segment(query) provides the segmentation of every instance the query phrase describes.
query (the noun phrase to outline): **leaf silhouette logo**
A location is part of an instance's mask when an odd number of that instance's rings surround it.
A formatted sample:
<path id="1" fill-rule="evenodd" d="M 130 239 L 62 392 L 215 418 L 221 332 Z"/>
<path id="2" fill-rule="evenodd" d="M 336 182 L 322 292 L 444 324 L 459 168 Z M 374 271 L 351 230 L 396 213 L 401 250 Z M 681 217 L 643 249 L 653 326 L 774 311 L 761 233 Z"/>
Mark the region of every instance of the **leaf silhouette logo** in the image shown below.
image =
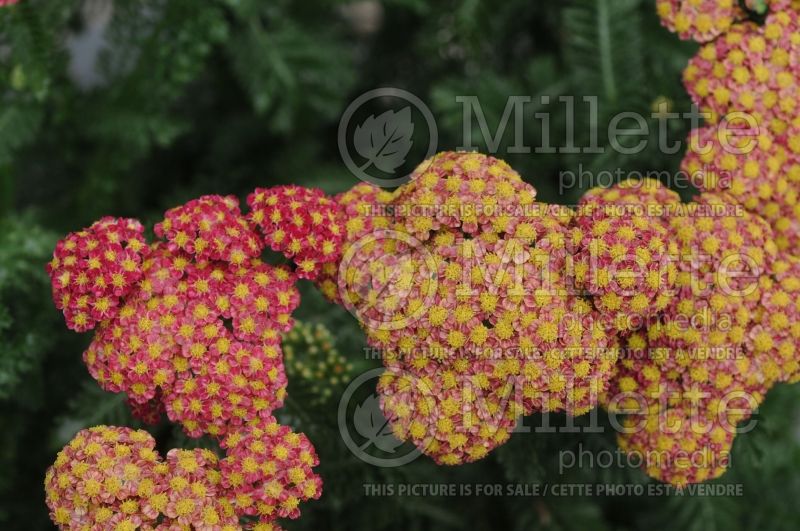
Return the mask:
<path id="1" fill-rule="evenodd" d="M 360 125 L 356 127 L 354 134 L 354 146 L 358 154 L 367 160 L 360 168 L 361 172 L 373 165 L 383 172 L 390 174 L 403 164 L 413 144 L 414 123 L 412 119 L 411 108 L 407 106 L 399 111 L 388 110 L 377 116 L 371 115 Z"/>
<path id="2" fill-rule="evenodd" d="M 387 453 L 393 453 L 403 443 L 393 435 L 388 422 L 385 418 L 380 410 L 377 396 L 372 394 L 360 404 L 356 406 L 353 419 L 355 428 L 358 433 L 367 440 L 359 449 L 364 450 L 372 445 Z"/>

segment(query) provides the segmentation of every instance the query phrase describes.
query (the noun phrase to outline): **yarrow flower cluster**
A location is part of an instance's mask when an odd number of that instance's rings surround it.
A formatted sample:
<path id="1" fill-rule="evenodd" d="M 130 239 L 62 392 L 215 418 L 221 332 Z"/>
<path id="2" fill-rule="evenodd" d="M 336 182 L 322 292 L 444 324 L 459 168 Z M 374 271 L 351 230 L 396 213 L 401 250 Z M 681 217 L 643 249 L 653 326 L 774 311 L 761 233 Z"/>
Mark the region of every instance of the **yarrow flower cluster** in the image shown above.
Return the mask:
<path id="1" fill-rule="evenodd" d="M 309 468 L 317 463 L 313 449 L 307 439 L 278 424 L 273 419 L 262 425 L 250 425 L 236 433 L 237 442 L 250 441 L 245 447 L 255 452 L 257 447 L 267 449 L 254 470 L 247 461 L 243 466 L 237 449 L 221 460 L 213 451 L 205 449 L 184 450 L 172 448 L 162 460 L 155 448 L 155 441 L 147 431 L 116 427 L 100 426 L 81 431 L 58 455 L 54 464 L 47 472 L 45 481 L 46 499 L 54 523 L 64 530 L 107 529 L 117 531 L 190 529 L 228 531 L 251 529 L 262 531 L 276 529 L 275 519 L 279 517 L 295 518 L 300 514 L 296 506 L 301 500 L 319 497 L 322 482 Z M 244 477 L 253 482 L 265 483 L 258 493 L 276 493 L 274 499 L 280 501 L 281 510 L 265 510 L 260 503 L 258 512 L 242 506 L 243 495 L 236 482 Z M 259 516 L 256 521 L 242 525 L 239 520 L 249 516 Z M 266 425 L 270 437 L 264 438 Z"/>
<path id="2" fill-rule="evenodd" d="M 528 184 L 504 161 L 482 155 L 453 152 L 443 152 L 420 164 L 412 173 L 410 182 L 397 190 L 392 201 L 395 213 L 395 221 L 405 232 L 422 241 L 427 240 L 432 232 L 444 228 L 458 229 L 465 234 L 474 235 L 485 233 L 498 234 L 526 209 L 535 208 L 536 190 Z"/>
<path id="3" fill-rule="evenodd" d="M 780 374 L 794 367 L 788 360 L 782 365 L 779 349 L 765 348 L 772 343 L 759 324 L 759 313 L 766 319 L 761 304 L 777 253 L 771 229 L 763 219 L 747 212 L 730 195 L 706 193 L 667 217 L 669 225 L 680 249 L 675 259 L 678 272 L 673 298 L 646 330 L 637 331 L 628 338 L 610 386 L 602 401 L 609 410 L 628 413 L 627 425 L 641 425 L 644 429 L 624 431 L 617 436 L 621 447 L 637 454 L 659 457 L 658 461 L 644 461 L 645 470 L 653 477 L 679 485 L 706 480 L 720 475 L 729 462 L 723 457 L 729 452 L 736 423 L 748 417 L 774 383 L 789 376 Z M 673 431 L 662 430 L 665 418 L 683 425 Z M 789 318 L 775 320 L 787 335 Z M 701 463 L 692 463 L 691 458 L 702 457 Z"/>
<path id="4" fill-rule="evenodd" d="M 745 112 L 754 117 L 758 124 L 778 136 L 785 134 L 787 128 L 797 116 L 800 97 L 796 80 L 800 74 L 800 35 L 799 14 L 793 6 L 769 14 L 763 27 L 750 22 L 736 25 L 716 40 L 705 45 L 691 61 L 684 72 L 685 85 L 694 102 L 705 112 L 709 113 L 710 123 L 717 123 L 725 116 L 733 112 Z"/>
<path id="5" fill-rule="evenodd" d="M 638 196 L 632 204 L 623 202 L 624 193 L 632 184 L 627 183 L 622 187 L 611 189 L 596 189 L 588 192 L 580 201 L 571 240 L 576 244 L 574 259 L 574 272 L 576 287 L 589 293 L 595 306 L 608 322 L 610 327 L 623 333 L 642 327 L 647 318 L 664 309 L 670 301 L 676 277 L 674 258 L 677 254 L 677 246 L 670 238 L 669 233 L 658 212 L 652 211 L 644 201 L 646 196 Z M 650 189 L 655 196 L 665 196 L 669 199 L 670 192 L 655 181 L 647 180 L 642 183 L 641 188 Z"/>
<path id="6" fill-rule="evenodd" d="M 50 276 L 54 301 L 58 309 L 62 310 L 69 328 L 81 332 L 93 329 L 99 322 L 113 318 L 117 313 L 121 302 L 135 287 L 143 275 L 142 260 L 149 250 L 142 235 L 144 228 L 137 220 L 106 217 L 81 231 L 73 233 L 57 244 L 52 260 L 47 266 L 47 271 Z"/>
<path id="7" fill-rule="evenodd" d="M 706 42 L 729 30 L 736 21 L 744 19 L 746 15 L 744 11 L 740 6 L 738 0 L 658 0 L 656 4 L 658 14 L 661 18 L 662 24 L 671 31 L 678 33 L 681 39 L 690 39 L 700 42 Z"/>
<path id="8" fill-rule="evenodd" d="M 694 130 L 690 136 L 688 150 L 682 162 L 682 169 L 690 175 L 698 176 L 697 185 L 703 191 L 728 192 L 749 211 L 758 214 L 768 221 L 774 230 L 776 243 L 781 250 L 795 249 L 800 243 L 800 199 L 800 129 L 791 126 L 782 137 L 775 137 L 764 129 L 757 136 L 747 129 L 710 126 Z"/>
<path id="9" fill-rule="evenodd" d="M 296 273 L 301 278 L 313 279 L 318 276 L 324 264 L 332 262 L 338 258 L 344 234 L 342 223 L 342 215 L 336 202 L 323 194 L 320 190 L 289 185 L 263 189 L 256 189 L 248 198 L 248 203 L 251 209 L 250 219 L 261 228 L 267 246 L 293 260 L 297 267 Z"/>
<path id="10" fill-rule="evenodd" d="M 155 526 L 156 520 L 166 507 L 163 470 L 159 468 L 160 459 L 155 447 L 155 440 L 145 431 L 101 426 L 80 432 L 58 455 L 54 464 L 47 472 L 45 480 L 46 498 L 53 522 L 63 530 L 103 529 L 134 530 L 146 525 Z"/>
<path id="11" fill-rule="evenodd" d="M 686 207 L 662 218 L 679 247 L 676 288 L 672 301 L 647 328 L 630 335 L 603 403 L 610 409 L 627 413 L 626 426 L 639 425 L 645 429 L 623 431 L 618 437 L 621 448 L 644 457 L 643 468 L 653 477 L 678 485 L 719 477 L 727 467 L 736 424 L 749 416 L 776 381 L 797 381 L 799 326 L 795 293 L 800 282 L 794 252 L 798 242 L 798 182 L 800 178 L 800 146 L 797 79 L 800 62 L 800 26 L 797 0 L 776 0 L 765 3 L 745 2 L 746 11 L 729 2 L 696 1 L 680 3 L 680 13 L 675 12 L 676 2 L 658 1 L 657 6 L 666 26 L 685 38 L 706 42 L 684 71 L 684 81 L 693 101 L 707 113 L 710 125 L 692 132 L 682 167 L 704 193 Z M 722 15 L 711 21 L 707 15 L 713 11 Z M 748 9 L 764 18 L 751 17 Z"/>
<path id="12" fill-rule="evenodd" d="M 316 499 L 320 496 L 322 487 L 321 479 L 312 470 L 319 462 L 314 448 L 305 435 L 293 432 L 288 426 L 280 425 L 272 416 L 255 420 L 244 429 L 232 432 L 220 442 L 227 455 L 220 463 L 222 484 L 228 491 L 236 513 L 259 517 L 261 521 L 273 521 L 277 518 L 297 518 L 299 514 L 299 502 L 311 499 Z"/>
<path id="13" fill-rule="evenodd" d="M 605 386 L 616 358 L 614 336 L 607 333 L 590 302 L 569 292 L 566 279 L 567 243 L 573 213 L 568 209 L 535 203 L 536 191 L 500 160 L 474 153 L 442 153 L 419 165 L 410 182 L 388 197 L 359 184 L 358 190 L 341 198 L 348 216 L 348 239 L 338 273 L 338 300 L 356 314 L 365 328 L 370 345 L 381 350 L 388 371 L 380 382 L 382 408 L 398 437 L 411 441 L 438 463 L 453 465 L 482 458 L 493 448 L 506 441 L 520 413 L 547 410 L 580 414 L 592 409 Z M 519 396 L 509 392 L 508 380 L 518 381 Z M 364 212 L 377 211 L 377 218 L 367 218 Z"/>
<path id="14" fill-rule="evenodd" d="M 157 236 L 165 238 L 169 242 L 167 247 L 171 252 L 181 251 L 202 261 L 209 260 L 218 260 L 240 265 L 248 258 L 260 256 L 262 249 L 258 235 L 248 221 L 241 215 L 238 199 L 232 196 L 223 197 L 210 195 L 198 198 L 178 207 L 168 210 L 163 221 L 155 226 L 154 230 Z"/>
<path id="15" fill-rule="evenodd" d="M 165 240 L 148 245 L 143 237 L 143 226 L 136 220 L 105 218 L 59 242 L 47 270 L 51 277 L 55 304 L 64 311 L 69 327 L 81 331 L 97 328 L 95 335 L 83 358 L 91 374 L 108 391 L 125 393 L 133 414 L 148 423 L 158 423 L 164 413 L 192 438 L 208 434 L 224 441 L 251 437 L 275 423 L 272 412 L 283 405 L 287 384 L 281 348 L 282 334 L 293 328 L 292 313 L 300 302 L 295 280 L 316 268 L 272 266 L 259 259 L 270 227 L 261 224 L 259 234 L 253 221 L 241 213 L 235 197 L 205 196 L 169 210 L 154 232 Z M 214 455 L 176 451 L 154 470 L 170 481 L 165 505 L 139 515 L 143 500 L 104 506 L 97 517 L 110 519 L 103 529 L 143 529 L 161 513 L 157 529 L 238 529 L 238 515 L 253 515 L 251 509 L 243 506 L 240 490 L 229 504 L 217 486 L 229 476 L 218 472 Z M 295 457 L 264 455 L 259 470 L 251 470 L 249 457 L 242 461 L 254 488 L 266 477 L 274 489 L 290 493 L 259 502 L 258 513 L 263 521 L 254 528 L 270 530 L 276 517 L 297 518 L 299 501 L 319 496 L 322 484 L 309 468 L 317 464 L 309 440 L 282 427 L 277 431 L 302 454 Z M 319 248 L 325 260 L 335 260 L 340 248 L 334 234 L 338 206 L 318 192 L 294 188 L 287 194 L 306 198 L 303 212 L 311 222 L 300 229 L 307 258 Z M 107 427 L 91 437 L 135 437 L 131 441 L 153 444 L 136 433 Z M 73 524 L 62 510 L 52 509 L 57 525 Z M 231 461 L 246 451 L 256 451 L 249 447 L 232 452 Z M 274 515 L 263 508 L 265 503 L 277 503 Z M 267 190 L 258 190 L 252 197 L 272 194 Z M 74 445 L 81 446 L 88 435 L 82 434 Z M 316 213 L 322 216 L 324 223 L 318 226 Z M 235 514 L 231 508 L 236 504 L 242 510 Z M 240 489 L 240 483 L 225 488 Z"/>
<path id="16" fill-rule="evenodd" d="M 145 275 L 137 291 L 129 297 L 116 318 L 101 325 L 83 357 L 89 371 L 103 388 L 112 392 L 125 392 L 131 401 L 141 406 L 157 399 L 162 401 L 169 419 L 181 423 L 189 436 L 197 437 L 205 433 L 221 437 L 231 425 L 239 425 L 261 415 L 267 415 L 283 404 L 286 382 L 280 347 L 280 333 L 292 327 L 291 314 L 300 300 L 291 272 L 251 259 L 241 265 L 192 261 L 189 256 L 155 244 L 144 266 Z"/>

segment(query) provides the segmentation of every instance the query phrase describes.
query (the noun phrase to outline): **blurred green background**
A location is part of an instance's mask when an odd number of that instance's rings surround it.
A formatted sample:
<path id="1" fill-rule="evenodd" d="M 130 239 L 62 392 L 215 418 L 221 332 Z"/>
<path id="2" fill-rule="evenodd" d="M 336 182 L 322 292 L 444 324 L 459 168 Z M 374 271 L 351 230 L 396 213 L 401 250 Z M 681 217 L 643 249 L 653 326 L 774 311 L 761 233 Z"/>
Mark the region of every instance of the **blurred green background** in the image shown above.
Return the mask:
<path id="1" fill-rule="evenodd" d="M 598 123 L 580 109 L 575 116 L 576 144 L 585 145 L 594 125 L 602 133 L 614 112 L 635 111 L 648 116 L 659 102 L 680 113 L 690 108 L 679 75 L 695 48 L 659 27 L 653 0 L 494 1 L 406 0 L 342 2 L 318 0 L 24 0 L 0 13 L 0 530 L 52 530 L 44 503 L 43 476 L 59 448 L 81 428 L 97 424 L 135 425 L 120 397 L 102 393 L 86 372 L 80 357 L 90 337 L 69 332 L 51 302 L 44 266 L 58 238 L 105 215 L 138 217 L 150 227 L 166 209 L 205 193 L 235 194 L 242 198 L 256 186 L 290 183 L 318 186 L 333 194 L 359 182 L 344 167 L 336 144 L 339 120 L 348 103 L 367 90 L 387 86 L 408 89 L 429 105 L 438 125 L 440 150 L 462 145 L 463 111 L 457 95 L 477 95 L 492 129 L 498 124 L 509 96 L 598 96 Z M 346 377 L 379 365 L 364 356 L 364 339 L 353 318 L 305 284 L 298 318 L 312 326 L 325 325 L 333 337 L 310 333 L 315 346 L 297 337 L 288 403 L 280 417 L 308 434 L 319 450 L 325 492 L 319 501 L 306 503 L 301 519 L 286 524 L 291 529 L 550 529 L 554 530 L 669 529 L 798 529 L 800 522 L 795 501 L 800 494 L 797 387 L 775 388 L 757 416 L 758 428 L 736 440 L 732 470 L 716 483 L 743 484 L 744 497 L 366 497 L 364 484 L 439 483 L 651 483 L 641 472 L 625 468 L 557 470 L 559 450 L 583 447 L 595 452 L 615 449 L 613 434 L 519 434 L 484 461 L 457 468 L 437 467 L 424 457 L 401 468 L 379 469 L 353 458 L 340 438 L 335 415 Z M 551 202 L 572 203 L 591 182 L 559 194 L 559 171 L 676 171 L 681 156 L 660 154 L 654 141 L 640 154 L 507 154 L 513 126 L 497 151 Z M 563 105 L 530 105 L 526 114 L 551 112 L 551 139 L 563 138 L 567 121 Z M 336 349 L 334 377 L 302 369 L 315 364 L 320 350 Z M 154 429 L 162 448 L 193 444 L 166 423 Z M 689 123 L 670 122 L 670 137 L 682 140 Z M 540 127 L 526 127 L 526 145 L 539 145 Z M 383 102 L 375 100 L 370 111 L 381 112 Z"/>

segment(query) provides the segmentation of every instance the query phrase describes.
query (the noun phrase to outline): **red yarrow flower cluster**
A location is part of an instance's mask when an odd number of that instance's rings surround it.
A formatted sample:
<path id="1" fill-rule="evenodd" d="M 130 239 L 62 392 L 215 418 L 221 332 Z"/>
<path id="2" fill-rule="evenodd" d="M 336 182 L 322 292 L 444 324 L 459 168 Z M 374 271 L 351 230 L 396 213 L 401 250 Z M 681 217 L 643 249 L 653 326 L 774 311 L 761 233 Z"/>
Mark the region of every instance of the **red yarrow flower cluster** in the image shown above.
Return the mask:
<path id="1" fill-rule="evenodd" d="M 188 202 L 184 205 L 167 210 L 164 221 L 157 224 L 154 229 L 157 236 L 165 238 L 169 242 L 167 247 L 171 252 L 180 251 L 193 256 L 199 261 L 212 260 L 223 261 L 238 265 L 243 263 L 246 259 L 259 256 L 263 248 L 259 236 L 244 216 L 240 212 L 238 199 L 232 196 L 207 195 Z"/>
<path id="2" fill-rule="evenodd" d="M 339 255 L 344 234 L 341 212 L 337 203 L 320 190 L 291 185 L 256 190 L 248 197 L 248 203 L 251 209 L 250 219 L 261 228 L 266 245 L 294 261 L 298 277 L 312 279 L 318 276 L 324 264 L 336 261 Z"/>
<path id="3" fill-rule="evenodd" d="M 164 413 L 192 438 L 207 434 L 227 442 L 226 436 L 254 439 L 253 430 L 264 433 L 266 423 L 275 423 L 271 413 L 283 404 L 287 385 L 281 349 L 282 335 L 293 327 L 292 313 L 299 303 L 295 272 L 285 266 L 274 266 L 261 262 L 262 240 L 233 197 L 205 196 L 168 211 L 155 232 L 166 240 L 148 246 L 142 236 L 143 226 L 134 220 L 106 218 L 58 243 L 52 262 L 46 267 L 53 280 L 54 297 L 71 327 L 79 330 L 98 329 L 83 358 L 92 376 L 108 391 L 125 393 L 133 414 L 148 423 L 157 423 Z M 117 505 L 99 507 L 90 528 L 115 529 L 240 529 L 234 504 L 219 487 L 221 479 L 213 454 L 177 451 L 154 470 L 172 482 L 160 492 L 148 482 L 147 499 L 123 500 Z M 299 516 L 298 502 L 320 495 L 322 482 L 309 469 L 318 463 L 309 440 L 280 428 L 280 436 L 293 446 L 289 457 L 263 456 L 261 472 L 268 477 L 272 489 L 281 487 L 273 515 L 266 519 L 265 498 L 257 504 L 263 521 L 247 525 L 247 529 L 277 529 L 274 518 Z M 53 518 L 59 526 L 85 521 L 87 502 L 76 509 L 84 520 L 73 518 L 72 507 L 56 505 L 63 493 L 53 488 Z M 112 428 L 93 430 L 91 437 L 129 437 L 129 432 Z M 307 244 L 326 231 L 337 232 L 326 213 L 324 227 L 306 233 Z M 324 244 L 325 260 L 336 260 L 339 247 Z M 263 481 L 249 469 L 249 458 L 242 459 L 254 487 Z M 57 484 L 64 490 L 71 478 L 60 474 Z M 153 443 L 132 431 L 133 442 Z M 311 191 L 320 206 L 331 201 Z M 82 446 L 89 435 L 81 434 L 73 445 Z M 251 447 L 232 450 L 233 459 Z M 97 466 L 115 466 L 104 457 Z M 112 452 L 128 452 L 117 445 Z M 92 443 L 91 452 L 101 451 Z M 240 491 L 235 502 L 241 506 Z"/>
<path id="4" fill-rule="evenodd" d="M 130 296 L 116 318 L 101 325 L 84 358 L 92 376 L 108 391 L 126 393 L 131 401 L 143 405 L 159 397 L 170 420 L 181 423 L 189 436 L 197 437 L 205 433 L 222 437 L 230 425 L 239 425 L 282 406 L 286 382 L 280 347 L 281 334 L 292 327 L 291 313 L 300 301 L 291 272 L 251 259 L 242 265 L 191 261 L 187 255 L 156 244 L 144 266 L 145 275 L 137 291 Z"/>
<path id="5" fill-rule="evenodd" d="M 142 261 L 149 250 L 142 235 L 144 228 L 138 220 L 106 217 L 79 232 L 71 233 L 64 239 L 58 242 L 51 261 L 46 268 L 50 277 L 54 301 L 58 309 L 62 310 L 69 328 L 79 332 L 91 330 L 100 322 L 116 317 L 121 302 L 135 287 L 142 277 Z"/>
<path id="6" fill-rule="evenodd" d="M 53 281 L 54 298 L 72 327 L 82 331 L 99 325 L 95 338 L 83 356 L 91 374 L 105 390 L 126 393 L 135 415 L 148 422 L 158 421 L 164 411 L 171 421 L 180 422 L 189 436 L 223 436 L 229 428 L 269 414 L 284 403 L 286 381 L 280 344 L 281 334 L 292 329 L 291 314 L 298 305 L 297 274 L 285 267 L 275 267 L 261 262 L 262 237 L 241 210 L 233 196 L 205 196 L 169 210 L 154 231 L 167 241 L 146 246 L 142 225 L 134 220 L 107 218 L 59 242 L 48 270 Z M 250 196 L 272 204 L 268 197 L 297 197 L 302 199 L 288 208 L 293 212 L 303 203 L 302 214 L 310 220 L 303 239 L 308 244 L 318 237 L 328 261 L 338 258 L 339 243 L 330 248 L 324 234 L 337 234 L 338 206 L 318 192 L 295 187 L 280 187 L 276 194 L 263 188 Z"/>

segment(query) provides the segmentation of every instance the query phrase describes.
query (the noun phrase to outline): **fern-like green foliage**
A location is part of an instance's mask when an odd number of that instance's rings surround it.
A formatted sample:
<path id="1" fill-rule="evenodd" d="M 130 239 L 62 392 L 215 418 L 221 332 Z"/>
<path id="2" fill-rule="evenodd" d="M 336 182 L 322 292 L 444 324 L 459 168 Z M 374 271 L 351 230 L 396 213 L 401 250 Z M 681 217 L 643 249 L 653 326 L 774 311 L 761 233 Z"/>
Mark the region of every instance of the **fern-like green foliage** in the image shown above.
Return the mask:
<path id="1" fill-rule="evenodd" d="M 44 3 L 37 5 L 27 2 L 12 9 L 0 10 L 0 25 L 9 29 L 0 35 L 0 43 L 7 51 L 0 55 L 0 94 L 2 98 L 0 109 L 0 167 L 7 166 L 18 149 L 34 140 L 44 117 L 43 103 L 51 93 L 54 75 L 64 63 L 65 57 L 61 50 L 57 35 L 48 30 L 51 24 L 64 24 L 71 10 L 60 3 Z"/>
<path id="2" fill-rule="evenodd" d="M 266 4 L 255 0 L 245 0 L 237 4 L 235 11 L 239 28 L 233 33 L 227 52 L 236 75 L 247 92 L 253 107 L 258 114 L 263 115 L 274 132 L 291 132 L 297 125 L 307 120 L 315 121 L 335 119 L 341 111 L 339 106 L 351 89 L 354 76 L 352 59 L 355 49 L 345 43 L 335 26 L 330 24 L 330 14 L 322 9 L 323 2 L 305 2 L 301 5 L 284 0 Z M 294 13 L 304 13 L 303 26 L 295 23 Z"/>
<path id="3" fill-rule="evenodd" d="M 0 427 L 0 470 L 0 499 L 15 499 L 14 494 L 27 489 L 28 495 L 17 494 L 21 498 L 34 496 L 40 498 L 31 481 L 42 456 L 50 453 L 46 441 L 52 422 L 49 399 L 58 395 L 61 384 L 50 386 L 49 382 L 71 378 L 72 372 L 59 366 L 56 348 L 76 348 L 73 344 L 63 341 L 62 320 L 52 304 L 49 280 L 43 267 L 51 256 L 56 237 L 53 233 L 38 226 L 31 215 L 0 217 Z M 0 527 L 13 528 L 11 522 L 16 521 L 11 512 L 23 513 L 34 521 L 38 518 L 43 525 L 46 516 L 27 504 L 8 501 L 0 506 Z M 48 375 L 48 367 L 57 373 Z"/>
<path id="4" fill-rule="evenodd" d="M 605 101 L 613 103 L 623 102 L 630 106 L 630 98 L 640 96 L 643 89 L 644 69 L 641 20 L 639 13 L 640 2 L 636 0 L 574 0 L 567 9 L 563 10 L 565 57 L 571 67 L 576 85 L 584 94 L 600 96 Z"/>
<path id="5" fill-rule="evenodd" d="M 18 387 L 28 372 L 41 363 L 46 350 L 52 343 L 53 336 L 47 333 L 48 328 L 58 325 L 57 314 L 48 301 L 49 281 L 44 270 L 44 265 L 51 255 L 55 240 L 54 235 L 38 227 L 28 218 L 0 220 L 0 400 L 5 400 L 15 395 Z"/>

